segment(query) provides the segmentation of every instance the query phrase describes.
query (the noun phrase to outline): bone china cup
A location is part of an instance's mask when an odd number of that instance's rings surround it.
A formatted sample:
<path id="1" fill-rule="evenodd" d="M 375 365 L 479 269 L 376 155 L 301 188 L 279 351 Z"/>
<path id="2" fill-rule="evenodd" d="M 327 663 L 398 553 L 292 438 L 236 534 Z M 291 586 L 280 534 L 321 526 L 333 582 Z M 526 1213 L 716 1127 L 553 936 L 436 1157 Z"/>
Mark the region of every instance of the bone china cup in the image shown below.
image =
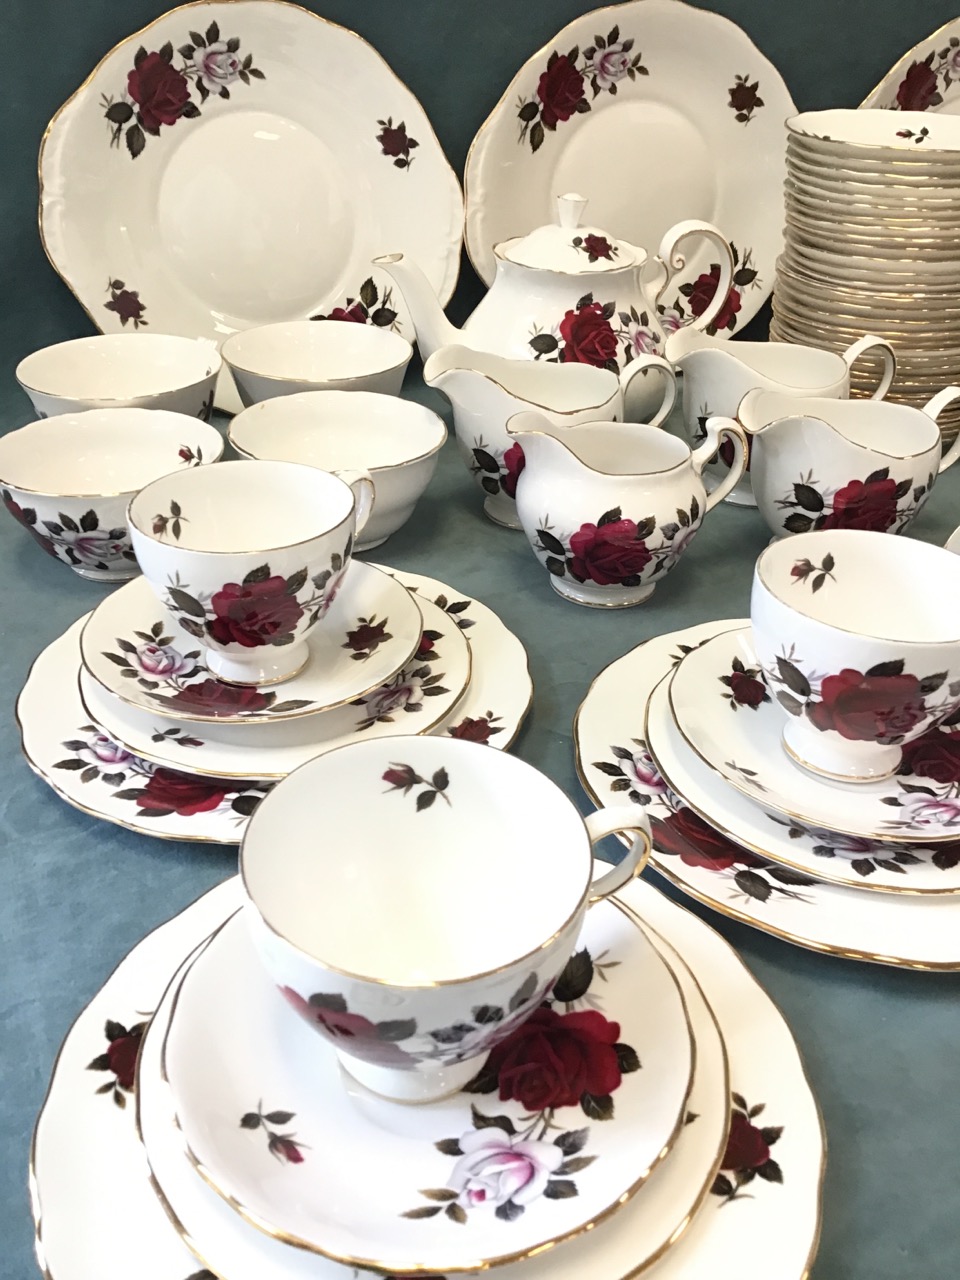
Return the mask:
<path id="1" fill-rule="evenodd" d="M 130 503 L 128 517 L 136 557 L 153 590 L 181 627 L 204 647 L 207 664 L 216 677 L 238 684 L 276 683 L 295 675 L 308 661 L 307 632 L 322 622 L 348 568 L 356 534 L 365 524 L 373 499 L 373 483 L 362 472 L 338 477 L 308 466 L 286 462 L 238 461 L 162 477 L 142 490 Z"/>
<path id="2" fill-rule="evenodd" d="M 114 582 L 135 576 L 138 570 L 126 522 L 127 506 L 135 493 L 160 475 L 218 461 L 225 447 L 218 430 L 190 416 L 159 410 L 115 408 L 57 415 L 33 423 L 0 437 L 0 497 L 9 512 L 21 523 L 48 554 L 70 565 L 82 578 Z"/>
<path id="3" fill-rule="evenodd" d="M 344 467 L 365 469 L 374 479 L 376 494 L 371 517 L 355 545 L 359 552 L 379 545 L 406 523 L 436 470 L 439 451 L 447 437 L 446 427 L 437 414 L 423 406 L 397 397 L 367 392 L 318 391 L 277 398 L 251 406 L 233 419 L 229 429 L 230 443 L 237 452 L 246 457 L 306 463 L 335 473 Z"/>
<path id="4" fill-rule="evenodd" d="M 240 867 L 249 924 L 263 964 L 289 1004 L 333 1045 L 348 1073 L 381 1096 L 406 1102 L 429 1101 L 461 1088 L 477 1073 L 488 1051 L 537 1010 L 574 950 L 587 907 L 621 887 L 643 868 L 650 846 L 648 818 L 632 804 L 582 815 L 555 784 L 528 764 L 479 744 L 444 738 L 405 736 L 358 742 L 320 755 L 284 778 L 257 808 L 242 840 Z M 618 831 L 635 834 L 622 863 L 596 878 L 592 844 Z"/>
<path id="5" fill-rule="evenodd" d="M 274 397 L 313 390 L 367 391 L 398 395 L 413 349 L 410 343 L 389 329 L 351 322 L 298 320 L 270 324 L 235 333 L 223 343 L 222 355 L 233 376 L 244 407 Z"/>
<path id="6" fill-rule="evenodd" d="M 95 408 L 124 407 L 162 409 L 207 419 L 212 411 L 214 385 L 223 362 L 213 342 L 158 333 L 140 332 L 84 337 L 40 349 L 19 362 L 15 376 L 40 417 Z"/>
<path id="7" fill-rule="evenodd" d="M 785 714 L 783 746 L 794 762 L 816 773 L 848 782 L 868 782 L 888 776 L 899 768 L 904 747 L 960 707 L 960 559 L 943 548 L 909 538 L 891 538 L 882 533 L 846 529 L 806 533 L 772 543 L 757 560 L 751 599 L 751 619 L 755 649 L 767 684 Z"/>

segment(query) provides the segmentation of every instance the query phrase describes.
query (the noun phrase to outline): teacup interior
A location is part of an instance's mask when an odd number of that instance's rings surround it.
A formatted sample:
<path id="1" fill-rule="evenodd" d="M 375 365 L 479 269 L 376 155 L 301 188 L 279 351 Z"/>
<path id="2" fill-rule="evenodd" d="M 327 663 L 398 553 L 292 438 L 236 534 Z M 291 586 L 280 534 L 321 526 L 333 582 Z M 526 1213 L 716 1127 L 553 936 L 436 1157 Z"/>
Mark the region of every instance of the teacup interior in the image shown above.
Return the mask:
<path id="1" fill-rule="evenodd" d="M 353 491 L 341 479 L 313 467 L 286 462 L 232 461 L 163 477 L 143 489 L 130 503 L 129 520 L 142 534 L 153 538 L 152 527 L 157 514 L 168 515 L 174 502 L 180 510 L 181 533 L 176 545 L 178 550 L 238 553 L 271 550 L 299 544 L 331 530 L 347 519 L 354 507 Z"/>
<path id="2" fill-rule="evenodd" d="M 835 530 L 796 535 L 771 544 L 757 560 L 757 576 L 772 595 L 801 614 L 852 634 L 908 643 L 960 643 L 960 558 L 941 547 L 910 538 L 857 530 Z M 825 561 L 829 574 L 815 591 L 811 587 Z M 806 560 L 815 568 L 804 576 L 793 571 Z"/>
<path id="3" fill-rule="evenodd" d="M 313 321 L 305 320 L 265 325 L 235 334 L 224 343 L 223 354 L 229 364 L 241 370 L 266 377 L 283 378 L 313 382 L 336 381 L 396 368 L 410 358 L 411 348 L 407 341 L 389 330 L 370 325 L 339 321 Z"/>
<path id="4" fill-rule="evenodd" d="M 141 333 L 101 335 L 72 340 L 41 349 L 24 358 L 17 367 L 16 377 L 24 387 L 46 394 L 81 400 L 123 401 L 192 386 L 218 370 L 221 363 L 220 355 L 211 344 L 172 335 Z"/>
<path id="5" fill-rule="evenodd" d="M 579 814 L 555 784 L 517 758 L 476 744 L 425 737 L 399 737 L 355 744 L 318 757 L 285 778 L 261 804 L 247 830 L 241 852 L 241 872 L 252 903 L 276 933 L 323 964 L 349 974 L 406 987 L 475 977 L 530 955 L 535 969 L 535 952 L 567 923 L 582 901 L 591 873 L 590 846 Z"/>
<path id="6" fill-rule="evenodd" d="M 113 408 L 53 416 L 0 437 L 0 482 L 25 491 L 56 496 L 104 496 L 133 493 L 157 477 L 186 465 L 180 449 L 190 448 L 195 459 L 199 451 L 204 462 L 216 461 L 224 446 L 217 430 L 184 414 L 136 408 Z"/>

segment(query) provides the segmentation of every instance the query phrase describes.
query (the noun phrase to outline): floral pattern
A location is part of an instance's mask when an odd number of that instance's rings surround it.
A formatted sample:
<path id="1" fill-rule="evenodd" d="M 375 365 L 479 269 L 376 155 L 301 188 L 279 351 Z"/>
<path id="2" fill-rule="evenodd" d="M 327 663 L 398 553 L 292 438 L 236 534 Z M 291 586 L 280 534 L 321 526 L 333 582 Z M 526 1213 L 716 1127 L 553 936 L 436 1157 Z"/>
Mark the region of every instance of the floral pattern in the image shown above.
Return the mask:
<path id="1" fill-rule="evenodd" d="M 759 667 L 746 668 L 740 659 L 734 655 L 731 664 L 731 672 L 719 677 L 721 683 L 725 685 L 728 691 L 723 695 L 734 711 L 743 706 L 755 710 L 764 702 L 769 702 L 770 698 Z"/>
<path id="2" fill-rule="evenodd" d="M 811 591 L 815 593 L 821 589 L 827 580 L 836 581 L 833 571 L 835 564 L 833 555 L 827 552 L 822 559 L 820 564 L 816 565 L 806 557 L 797 560 L 791 568 L 790 575 L 796 584 L 805 584 L 809 583 Z"/>
<path id="3" fill-rule="evenodd" d="M 261 1101 L 255 1111 L 245 1113 L 240 1120 L 240 1127 L 245 1130 L 262 1132 L 267 1140 L 267 1149 L 281 1164 L 300 1164 L 304 1162 L 305 1145 L 297 1140 L 295 1133 L 281 1132 L 295 1117 L 295 1113 L 282 1110 L 273 1110 L 264 1114 Z"/>
<path id="4" fill-rule="evenodd" d="M 430 665 L 439 656 L 434 645 L 443 638 L 442 633 L 432 630 L 424 630 L 414 664 L 407 667 L 372 693 L 360 698 L 353 705 L 365 707 L 367 713 L 357 727 L 361 733 L 378 723 L 393 723 L 397 713 L 415 714 L 423 710 L 425 699 L 450 692 L 442 683 L 445 673 L 433 671 Z"/>
<path id="5" fill-rule="evenodd" d="M 712 337 L 719 331 L 733 332 L 737 325 L 742 303 L 743 292 L 748 288 L 761 288 L 762 282 L 752 260 L 752 249 L 747 249 L 742 252 L 731 242 L 734 265 L 734 271 L 731 285 L 725 304 L 704 331 Z M 679 286 L 679 293 L 669 310 L 684 323 L 703 314 L 713 300 L 720 278 L 721 271 L 719 263 L 712 263 L 707 272 L 701 273 L 693 282 L 689 281 Z"/>
<path id="6" fill-rule="evenodd" d="M 919 145 L 925 142 L 929 136 L 929 129 L 925 126 L 917 131 L 906 129 L 897 131 L 897 137 L 913 141 L 915 145 Z"/>
<path id="7" fill-rule="evenodd" d="M 364 324 L 369 324 L 399 332 L 398 314 L 393 302 L 392 286 L 385 286 L 382 297 L 377 285 L 372 277 L 368 277 L 360 287 L 359 296 L 346 298 L 344 305 L 335 307 L 328 313 L 314 314 L 311 319 L 317 321 L 339 321 Z"/>
<path id="8" fill-rule="evenodd" d="M 487 744 L 492 736 L 503 731 L 503 726 L 495 724 L 501 717 L 497 716 L 491 711 L 487 711 L 482 717 L 466 717 L 456 725 L 448 728 L 448 736 L 483 744 Z"/>
<path id="9" fill-rule="evenodd" d="M 517 482 L 525 466 L 525 456 L 519 443 L 515 443 L 502 453 L 492 449 L 484 443 L 483 437 L 478 437 L 472 449 L 471 473 L 479 478 L 480 485 L 486 493 L 493 495 L 503 493 L 511 499 L 515 499 Z"/>
<path id="10" fill-rule="evenodd" d="M 168 41 L 158 51 L 149 51 L 142 45 L 135 53 L 133 67 L 128 74 L 125 90 L 118 98 L 104 95 L 101 105 L 110 130 L 110 145 L 118 148 L 122 137 L 131 158 L 137 158 L 145 148 L 147 136 L 159 136 L 162 128 L 172 126 L 182 119 L 195 119 L 201 115 L 201 106 L 213 95 L 226 100 L 231 97 L 230 87 L 239 82 L 249 86 L 251 79 L 265 80 L 265 73 L 253 65 L 253 54 L 240 54 L 240 38 L 222 39 L 217 21 L 212 21 L 205 32 L 189 31 L 189 41 L 177 49 L 182 65 L 175 66 L 173 43 Z"/>
<path id="11" fill-rule="evenodd" d="M 702 516 L 698 500 L 693 496 L 689 509 L 677 508 L 676 519 L 658 527 L 655 516 L 648 516 L 638 522 L 622 516 L 622 508 L 616 507 L 601 515 L 596 523 L 587 522 L 565 537 L 558 536 L 551 528 L 547 516 L 540 523 L 535 548 L 550 573 L 558 578 L 569 577 L 580 583 L 590 582 L 598 585 L 635 587 L 668 571 L 687 547 L 701 524 Z M 654 536 L 659 533 L 659 540 L 654 543 Z"/>
<path id="12" fill-rule="evenodd" d="M 395 167 L 402 169 L 409 169 L 415 159 L 410 153 L 419 146 L 418 141 L 407 134 L 405 123 L 401 121 L 395 126 L 390 116 L 385 120 L 378 120 L 377 124 L 380 130 L 376 139 L 381 148 L 381 154 L 391 158 Z"/>
<path id="13" fill-rule="evenodd" d="M 731 1123 L 720 1172 L 716 1176 L 710 1191 L 728 1203 L 744 1195 L 743 1189 L 757 1177 L 771 1183 L 783 1184 L 783 1174 L 780 1166 L 771 1154 L 771 1149 L 782 1136 L 783 1127 L 767 1126 L 758 1127 L 752 1122 L 765 1111 L 765 1104 L 761 1103 L 749 1107 L 740 1093 L 732 1093 Z"/>
<path id="14" fill-rule="evenodd" d="M 936 477 L 931 474 L 924 484 L 915 485 L 912 477 L 897 481 L 890 477 L 888 466 L 872 471 L 864 480 L 854 478 L 834 490 L 817 483 L 812 472 L 801 475 L 790 492 L 776 500 L 776 506 L 788 514 L 783 521 L 783 528 L 789 533 L 850 528 L 882 532 L 901 533 L 916 517 L 928 498 Z"/>
<path id="15" fill-rule="evenodd" d="M 178 451 L 178 456 L 181 462 L 190 467 L 201 465 L 203 461 L 202 449 L 198 446 L 194 449 L 191 445 L 182 445 Z"/>
<path id="16" fill-rule="evenodd" d="M 587 293 L 578 300 L 573 309 L 568 310 L 552 330 L 536 330 L 528 340 L 535 360 L 544 359 L 550 363 L 578 362 L 617 371 L 638 355 L 657 353 L 662 344 L 646 312 L 638 312 L 634 306 L 619 312 L 615 301 L 597 302 L 592 293 Z M 602 239 L 598 237 L 586 237 L 590 240 Z"/>
<path id="17" fill-rule="evenodd" d="M 533 153 L 543 145 L 547 131 L 554 132 L 559 124 L 567 122 L 575 115 L 588 113 L 601 91 L 616 96 L 620 82 L 649 74 L 640 53 L 633 54 L 635 40 L 631 38 L 621 40 L 619 26 L 615 25 L 606 36 L 595 35 L 591 46 L 581 50 L 577 46 L 564 54 L 552 51 L 533 96 L 518 102 L 519 143 L 528 142 Z M 592 96 L 586 96 L 588 85 Z"/>
<path id="18" fill-rule="evenodd" d="M 392 634 L 387 631 L 388 620 L 377 621 L 375 617 L 366 618 L 360 617 L 356 628 L 347 632 L 347 639 L 341 647 L 352 650 L 351 656 L 354 661 L 366 661 L 376 650 L 380 644 L 393 639 Z M 421 639 L 421 648 L 424 646 Z"/>
<path id="19" fill-rule="evenodd" d="M 0 490 L 0 499 L 7 510 L 31 535 L 47 554 L 80 569 L 91 569 L 103 572 L 127 567 L 136 563 L 127 528 L 101 529 L 97 511 L 93 507 L 75 518 L 61 511 L 55 520 L 39 519 L 36 509 L 19 505 L 7 488 Z"/>
<path id="20" fill-rule="evenodd" d="M 905 111 L 924 111 L 940 106 L 953 85 L 960 80 L 960 36 L 951 36 L 945 46 L 938 50 L 934 49 L 923 59 L 912 63 L 897 88 L 894 100 L 883 105 Z"/>
<path id="21" fill-rule="evenodd" d="M 795 820 L 780 818 L 772 814 L 766 814 L 770 821 L 786 828 L 789 839 L 807 838 L 811 843 L 811 852 L 817 857 L 829 859 L 842 855 L 853 872 L 865 880 L 879 870 L 899 875 L 909 875 L 909 868 L 920 865 L 932 865 L 942 871 L 949 871 L 960 865 L 960 842 L 949 842 L 934 848 L 926 846 L 924 850 L 926 857 L 920 857 L 909 845 L 884 842 L 807 827 Z M 900 772 L 908 773 L 913 772 L 906 760 Z M 925 737 L 947 737 L 935 730 Z M 960 782 L 960 771 L 955 779 Z"/>
<path id="22" fill-rule="evenodd" d="M 126 1106 L 126 1094 L 134 1093 L 136 1078 L 136 1067 L 141 1041 L 148 1024 L 145 1020 L 129 1027 L 116 1021 L 107 1019 L 103 1033 L 108 1043 L 106 1051 L 98 1055 L 88 1064 L 87 1069 L 107 1073 L 111 1077 L 96 1089 L 97 1094 L 110 1094 L 115 1104 L 122 1109 Z"/>
<path id="23" fill-rule="evenodd" d="M 144 318 L 146 307 L 140 300 L 138 291 L 127 289 L 123 281 L 119 279 L 110 279 L 107 290 L 110 299 L 104 304 L 104 308 L 115 313 L 118 317 L 122 327 L 126 327 L 129 320 L 135 330 L 150 323 Z"/>
<path id="24" fill-rule="evenodd" d="M 439 795 L 449 807 L 451 803 L 447 791 L 449 779 L 446 769 L 442 767 L 438 768 L 428 780 L 418 775 L 410 765 L 401 763 L 392 763 L 382 776 L 382 780 L 387 783 L 389 791 L 401 791 L 405 797 L 416 787 L 425 788 L 416 795 L 416 811 L 421 812 L 431 807 Z"/>
<path id="25" fill-rule="evenodd" d="M 161 538 L 167 536 L 168 529 L 175 540 L 179 541 L 182 530 L 182 523 L 189 521 L 182 514 L 182 510 L 178 502 L 171 500 L 169 507 L 169 514 L 158 513 L 153 517 L 152 526 L 152 531 L 154 535 Z M 181 460 L 185 462 L 184 453 L 189 452 L 192 458 L 192 451 L 181 449 L 180 454 Z"/>
<path id="26" fill-rule="evenodd" d="M 765 105 L 763 100 L 759 95 L 759 81 L 755 80 L 751 82 L 750 77 L 737 74 L 733 85 L 729 90 L 729 107 L 734 111 L 736 120 L 741 123 L 748 124 L 753 118 L 755 112 Z"/>
<path id="27" fill-rule="evenodd" d="M 619 255 L 619 248 L 608 241 L 606 237 L 595 234 L 588 234 L 584 236 L 575 236 L 571 243 L 573 247 L 586 255 L 591 265 L 601 259 L 611 261 Z"/>

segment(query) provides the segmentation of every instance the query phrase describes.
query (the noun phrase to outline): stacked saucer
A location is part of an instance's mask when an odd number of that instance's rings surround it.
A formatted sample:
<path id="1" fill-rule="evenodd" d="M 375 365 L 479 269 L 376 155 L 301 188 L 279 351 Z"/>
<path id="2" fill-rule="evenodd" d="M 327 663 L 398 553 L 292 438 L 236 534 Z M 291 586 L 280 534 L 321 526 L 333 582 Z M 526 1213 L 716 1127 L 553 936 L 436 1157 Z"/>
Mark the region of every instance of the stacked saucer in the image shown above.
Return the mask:
<path id="1" fill-rule="evenodd" d="M 935 392 L 960 377 L 960 123 L 953 116 L 876 110 L 834 110 L 801 114 L 788 121 L 784 251 L 778 262 L 770 338 L 841 351 L 866 330 L 888 339 L 896 351 L 898 369 L 888 399 L 921 407 Z M 881 371 L 866 360 L 851 373 L 852 394 L 869 395 Z M 940 420 L 945 435 L 952 438 L 960 426 L 960 408 L 946 410 Z"/>

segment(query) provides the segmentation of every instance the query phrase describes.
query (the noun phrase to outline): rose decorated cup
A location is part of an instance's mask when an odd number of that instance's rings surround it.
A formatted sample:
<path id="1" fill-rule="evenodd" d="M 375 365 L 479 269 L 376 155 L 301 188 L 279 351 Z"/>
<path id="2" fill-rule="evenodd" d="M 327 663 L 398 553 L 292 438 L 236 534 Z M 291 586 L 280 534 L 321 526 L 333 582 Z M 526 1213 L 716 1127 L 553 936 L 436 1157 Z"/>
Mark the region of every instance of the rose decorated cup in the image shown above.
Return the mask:
<path id="1" fill-rule="evenodd" d="M 185 470 L 220 459 L 224 446 L 218 430 L 186 414 L 157 410 L 115 408 L 63 414 L 40 420 L 0 437 L 0 500 L 48 554 L 71 566 L 82 578 L 113 582 L 136 576 L 138 569 L 126 522 L 127 507 L 134 494 L 150 481 L 175 469 Z"/>
<path id="2" fill-rule="evenodd" d="M 214 386 L 223 361 L 213 341 L 143 331 L 78 338 L 43 348 L 22 359 L 16 369 L 16 378 L 32 402 L 39 418 L 96 408 L 128 407 L 162 409 L 208 420 L 213 407 Z M 135 294 L 122 293 L 129 306 L 138 305 Z"/>
<path id="3" fill-rule="evenodd" d="M 555 783 L 516 757 L 464 740 L 401 735 L 356 743 L 320 755 L 282 779 L 256 810 L 244 834 L 239 861 L 250 928 L 265 968 L 292 1008 L 333 1045 L 346 1071 L 377 1094 L 400 1101 L 430 1101 L 462 1088 L 477 1072 L 489 1051 L 536 1011 L 574 951 L 586 909 L 628 882 L 643 867 L 650 848 L 648 819 L 632 804 L 581 815 Z M 635 833 L 623 862 L 598 877 L 591 845 L 619 831 Z"/>
<path id="4" fill-rule="evenodd" d="M 373 503 L 374 487 L 366 473 L 342 473 L 341 478 L 309 466 L 287 462 L 239 461 L 162 477 L 146 487 L 129 503 L 128 518 L 136 558 L 153 591 L 186 632 L 202 644 L 209 669 L 223 680 L 242 685 L 280 682 L 295 675 L 308 661 L 307 632 L 322 623 L 349 566 L 356 534 L 363 528 Z"/>
<path id="5" fill-rule="evenodd" d="M 902 747 L 942 721 L 960 706 L 960 560 L 943 548 L 908 538 L 889 538 L 885 533 L 837 528 L 806 533 L 771 543 L 756 562 L 751 601 L 751 621 L 755 648 L 767 685 L 784 712 L 783 746 L 795 763 L 815 773 L 845 782 L 870 782 L 894 773 L 901 763 Z"/>
<path id="6" fill-rule="evenodd" d="M 321 321 L 301 320 L 268 324 L 234 333 L 222 345 L 222 355 L 234 378 L 241 401 L 245 407 L 270 398 L 313 390 L 367 391 L 398 395 L 413 349 L 408 341 L 385 327 L 330 319 Z"/>

